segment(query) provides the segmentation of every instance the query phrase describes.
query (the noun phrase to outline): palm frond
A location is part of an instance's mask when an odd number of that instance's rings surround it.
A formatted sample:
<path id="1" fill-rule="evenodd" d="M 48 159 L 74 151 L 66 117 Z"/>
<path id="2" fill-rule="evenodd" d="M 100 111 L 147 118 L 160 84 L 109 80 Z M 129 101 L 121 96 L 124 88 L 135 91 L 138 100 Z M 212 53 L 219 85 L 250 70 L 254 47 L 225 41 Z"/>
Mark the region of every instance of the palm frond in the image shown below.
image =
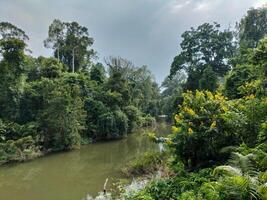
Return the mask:
<path id="1" fill-rule="evenodd" d="M 219 166 L 214 169 L 213 174 L 214 175 L 216 176 L 221 175 L 236 176 L 242 176 L 242 172 L 239 168 L 233 167 L 229 165 L 221 165 L 223 166 Z"/>
<path id="2" fill-rule="evenodd" d="M 253 176 L 257 175 L 257 172 L 254 166 L 252 161 L 255 156 L 251 153 L 246 155 L 242 155 L 241 153 L 235 152 L 234 153 L 233 152 L 229 161 L 228 161 L 231 166 L 239 168 L 241 170 L 242 174 L 248 174 Z"/>

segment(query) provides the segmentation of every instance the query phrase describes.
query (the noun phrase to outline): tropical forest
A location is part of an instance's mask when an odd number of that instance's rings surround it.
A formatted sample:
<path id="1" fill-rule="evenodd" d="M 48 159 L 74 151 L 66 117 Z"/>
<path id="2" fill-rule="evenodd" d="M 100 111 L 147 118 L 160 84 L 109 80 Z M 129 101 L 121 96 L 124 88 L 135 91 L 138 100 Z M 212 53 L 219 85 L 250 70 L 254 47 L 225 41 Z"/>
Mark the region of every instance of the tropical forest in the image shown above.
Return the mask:
<path id="1" fill-rule="evenodd" d="M 82 21 L 54 18 L 47 27 L 39 20 L 38 27 L 46 29 L 44 38 L 39 37 L 32 39 L 20 24 L 20 20 L 0 20 L 0 200 L 267 200 L 267 6 L 262 4 L 242 11 L 239 21 L 232 20 L 232 25 L 219 24 L 214 18 L 194 25 L 183 19 L 189 26 L 176 34 L 175 55 L 170 55 L 169 65 L 163 66 L 157 71 L 153 67 L 119 55 L 99 56 L 98 49 L 93 46 L 98 41 L 91 34 L 92 28 L 88 28 Z M 33 53 L 32 43 L 37 40 L 41 41 L 43 50 L 51 52 L 51 55 Z M 162 59 L 156 52 L 165 50 L 157 49 L 148 59 Z M 163 68 L 168 72 L 161 82 L 156 77 L 163 72 Z M 127 39 L 120 35 L 121 41 L 131 40 L 131 33 Z M 193 1 L 175 1 L 186 2 L 182 6 L 191 5 Z M 120 24 L 121 28 L 120 32 L 124 33 L 125 24 Z M 9 11 L 10 16 L 16 15 L 16 11 Z M 135 30 L 138 38 L 142 30 Z M 112 41 L 103 45 L 109 46 Z M 131 54 L 131 46 L 127 46 Z"/>

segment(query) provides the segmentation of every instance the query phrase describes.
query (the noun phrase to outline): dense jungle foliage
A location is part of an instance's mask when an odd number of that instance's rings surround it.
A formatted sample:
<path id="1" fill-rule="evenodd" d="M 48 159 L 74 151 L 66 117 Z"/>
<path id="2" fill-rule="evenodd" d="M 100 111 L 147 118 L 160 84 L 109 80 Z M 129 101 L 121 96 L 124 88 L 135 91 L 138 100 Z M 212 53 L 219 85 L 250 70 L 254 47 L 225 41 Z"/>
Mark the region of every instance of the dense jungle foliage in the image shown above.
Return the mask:
<path id="1" fill-rule="evenodd" d="M 101 63 L 92 62 L 97 53 L 89 47 L 93 44 L 93 39 L 89 36 L 87 28 L 82 26 L 75 22 L 67 23 L 55 19 L 49 27 L 48 37 L 44 42 L 45 46 L 54 49 L 55 58 L 35 57 L 27 55 L 27 43 L 28 37 L 24 31 L 9 23 L 5 22 L 0 23 L 0 49 L 1 53 L 0 74 L 0 164 L 12 161 L 21 161 L 33 158 L 47 152 L 73 149 L 78 148 L 83 144 L 98 140 L 115 139 L 124 137 L 135 128 L 149 126 L 155 124 L 155 117 L 159 111 L 158 107 L 159 89 L 151 73 L 146 66 L 136 67 L 128 60 L 116 56 L 105 59 L 106 67 Z"/>
<path id="2" fill-rule="evenodd" d="M 54 56 L 49 58 L 41 57 L 35 58 L 29 55 L 30 49 L 26 46 L 29 38 L 23 30 L 7 22 L 0 22 L 0 164 L 32 159 L 45 153 L 79 148 L 83 144 L 101 140 L 119 139 L 125 137 L 136 128 L 150 126 L 156 123 L 156 118 L 165 115 L 172 124 L 172 133 L 165 138 L 149 134 L 155 141 L 164 143 L 166 150 L 162 153 L 148 153 L 138 160 L 128 164 L 124 171 L 128 176 L 135 175 L 149 174 L 159 170 L 165 171 L 164 176 L 152 179 L 142 188 L 130 194 L 122 193 L 119 199 L 138 200 L 163 200 L 167 199 L 200 200 L 267 200 L 267 8 L 258 8 L 249 10 L 237 25 L 235 30 L 227 29 L 223 30 L 218 23 L 205 23 L 182 33 L 181 50 L 172 63 L 169 75 L 159 88 L 147 66 L 136 67 L 128 60 L 118 57 L 105 58 L 105 63 L 96 62 L 98 53 L 91 48 L 94 41 L 90 36 L 87 29 L 76 22 L 63 22 L 55 19 L 49 27 L 48 36 L 44 41 L 44 46 L 53 50 Z"/>
<path id="3" fill-rule="evenodd" d="M 166 138 L 158 138 L 152 134 L 149 135 L 156 141 L 163 141 L 167 148 L 163 160 L 157 161 L 158 155 L 147 158 L 148 166 L 140 165 L 135 161 L 127 170 L 135 173 L 141 170 L 151 169 L 150 159 L 156 162 L 154 166 L 168 163 L 168 170 L 172 171 L 171 175 L 167 175 L 160 178 L 154 178 L 143 188 L 136 192 L 124 193 L 123 198 L 134 200 L 170 199 L 189 200 L 238 200 L 267 199 L 267 56 L 267 9 L 262 7 L 257 9 L 250 9 L 238 24 L 235 31 L 221 29 L 219 24 L 204 24 L 185 32 L 182 36 L 181 51 L 174 59 L 171 68 L 170 75 L 163 83 L 164 90 L 161 95 L 161 107 L 173 122 L 172 133 Z"/>

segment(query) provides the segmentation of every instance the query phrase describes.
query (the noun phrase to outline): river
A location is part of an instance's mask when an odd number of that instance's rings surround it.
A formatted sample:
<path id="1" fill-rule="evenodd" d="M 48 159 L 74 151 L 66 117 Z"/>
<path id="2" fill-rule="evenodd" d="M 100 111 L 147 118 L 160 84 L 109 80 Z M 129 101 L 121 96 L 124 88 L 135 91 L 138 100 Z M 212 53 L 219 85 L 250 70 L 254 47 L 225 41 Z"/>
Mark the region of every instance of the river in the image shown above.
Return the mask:
<path id="1" fill-rule="evenodd" d="M 109 178 L 107 189 L 109 189 L 114 182 L 121 177 L 121 169 L 125 164 L 145 151 L 153 150 L 157 150 L 158 146 L 149 140 L 143 133 L 143 130 L 129 135 L 126 139 L 99 143 L 82 146 L 80 150 L 52 154 L 27 162 L 8 165 L 0 167 L 0 200 L 82 200 L 88 194 L 95 196 L 102 189 L 106 178 Z M 159 133 L 165 129 L 160 128 L 156 130 Z"/>

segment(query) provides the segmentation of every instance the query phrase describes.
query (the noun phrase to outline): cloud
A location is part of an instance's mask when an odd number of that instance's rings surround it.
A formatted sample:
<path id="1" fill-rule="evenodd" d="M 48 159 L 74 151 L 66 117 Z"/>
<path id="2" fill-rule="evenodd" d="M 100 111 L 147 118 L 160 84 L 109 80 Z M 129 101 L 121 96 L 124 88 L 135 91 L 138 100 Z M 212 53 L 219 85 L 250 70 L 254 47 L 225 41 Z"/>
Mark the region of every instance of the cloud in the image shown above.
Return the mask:
<path id="1" fill-rule="evenodd" d="M 247 9 L 253 6 L 258 6 L 265 2 L 261 0 L 133 0 L 71 0 L 8 0 L 10 1 L 0 0 L 0 20 L 7 21 L 13 23 L 26 31 L 30 37 L 29 46 L 33 51 L 33 56 L 46 55 L 51 55 L 51 50 L 43 48 L 43 41 L 47 36 L 48 25 L 56 18 L 66 21 L 76 21 L 83 25 L 88 27 L 90 35 L 95 39 L 94 48 L 99 54 L 100 59 L 112 55 L 118 55 L 129 59 L 138 65 L 148 65 L 151 70 L 155 75 L 158 82 L 160 82 L 168 75 L 171 62 L 173 58 L 179 51 L 180 35 L 186 30 L 193 26 L 201 25 L 201 23 L 217 21 L 227 28 L 229 24 L 234 25 L 241 17 L 245 15 Z"/>

